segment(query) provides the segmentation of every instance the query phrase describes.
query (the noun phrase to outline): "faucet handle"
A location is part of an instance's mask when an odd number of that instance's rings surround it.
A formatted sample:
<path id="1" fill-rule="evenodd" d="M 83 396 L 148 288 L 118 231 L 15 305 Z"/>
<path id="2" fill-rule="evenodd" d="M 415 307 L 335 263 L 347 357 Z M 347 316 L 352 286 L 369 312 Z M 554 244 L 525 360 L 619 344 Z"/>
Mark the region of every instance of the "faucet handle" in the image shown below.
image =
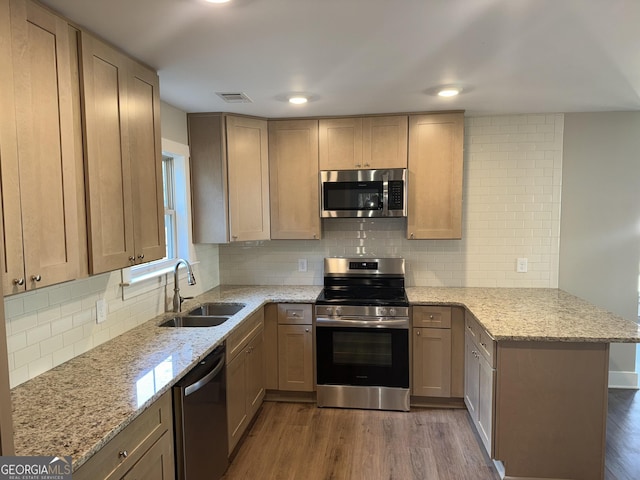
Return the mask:
<path id="1" fill-rule="evenodd" d="M 189 300 L 195 298 L 192 296 L 188 296 L 186 297 L 180 297 L 181 299 L 181 301 Z"/>

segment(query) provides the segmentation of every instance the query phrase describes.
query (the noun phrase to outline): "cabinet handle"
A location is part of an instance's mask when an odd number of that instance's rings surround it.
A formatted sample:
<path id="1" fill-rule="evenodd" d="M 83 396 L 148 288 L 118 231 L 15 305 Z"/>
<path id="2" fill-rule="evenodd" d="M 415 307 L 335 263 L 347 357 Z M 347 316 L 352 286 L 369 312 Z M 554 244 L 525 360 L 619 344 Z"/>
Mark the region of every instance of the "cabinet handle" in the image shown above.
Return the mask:
<path id="1" fill-rule="evenodd" d="M 486 349 L 487 347 L 486 343 L 482 343 L 481 341 L 481 346 Z"/>
<path id="2" fill-rule="evenodd" d="M 127 450 L 121 450 L 123 451 L 119 451 L 118 456 L 119 454 L 119 457 L 123 458 L 123 459 L 128 457 L 128 453 Z"/>
<path id="3" fill-rule="evenodd" d="M 42 278 L 41 275 L 32 275 L 31 278 L 31 280 L 36 282 L 40 282 Z"/>
<path id="4" fill-rule="evenodd" d="M 138 256 L 138 260 L 139 259 L 141 260 L 145 258 L 145 255 L 143 254 L 139 254 Z"/>
<path id="5" fill-rule="evenodd" d="M 235 235 L 233 235 L 232 238 L 232 240 L 235 240 L 233 241 L 237 240 L 238 237 Z"/>
<path id="6" fill-rule="evenodd" d="M 15 278 L 17 279 L 13 279 L 13 284 L 16 285 L 20 286 L 24 285 L 25 281 L 24 278 Z"/>

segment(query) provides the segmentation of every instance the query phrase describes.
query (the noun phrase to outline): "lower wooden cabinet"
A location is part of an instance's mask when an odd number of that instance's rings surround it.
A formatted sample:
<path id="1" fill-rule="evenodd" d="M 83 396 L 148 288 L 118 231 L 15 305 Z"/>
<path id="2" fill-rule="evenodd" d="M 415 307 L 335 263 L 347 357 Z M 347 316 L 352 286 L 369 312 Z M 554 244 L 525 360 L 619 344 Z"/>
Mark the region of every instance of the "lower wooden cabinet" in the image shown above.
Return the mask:
<path id="1" fill-rule="evenodd" d="M 496 370 L 493 363 L 494 359 L 495 342 L 489 338 L 487 334 L 468 312 L 466 317 L 465 344 L 465 377 L 464 400 L 472 420 L 487 452 L 493 456 L 493 430 L 495 401 L 494 401 Z"/>
<path id="2" fill-rule="evenodd" d="M 412 308 L 412 363 L 411 394 L 415 397 L 435 397 L 456 399 L 460 403 L 464 393 L 464 365 L 465 361 L 464 342 L 464 309 L 456 306 L 426 305 L 417 305 Z M 418 405 L 424 400 L 416 399 Z"/>
<path id="3" fill-rule="evenodd" d="M 116 480 L 120 479 L 133 480 L 175 480 L 172 392 L 168 391 L 129 425 L 112 439 L 84 464 L 73 473 L 74 480 Z"/>
<path id="4" fill-rule="evenodd" d="M 227 340 L 227 406 L 228 440 L 229 455 L 231 454 L 262 403 L 265 393 L 264 344 L 264 312 L 260 310 L 251 317 L 235 332 L 231 334 Z"/>
<path id="5" fill-rule="evenodd" d="M 267 343 L 265 347 L 266 354 L 265 361 L 266 366 L 267 388 L 272 391 L 289 392 L 315 392 L 315 368 L 313 316 L 313 305 L 288 303 L 285 304 L 269 304 L 265 306 L 265 338 Z"/>
<path id="6" fill-rule="evenodd" d="M 417 396 L 440 397 L 450 397 L 451 391 L 451 330 L 438 328 L 413 328 L 413 360 L 412 393 Z"/>

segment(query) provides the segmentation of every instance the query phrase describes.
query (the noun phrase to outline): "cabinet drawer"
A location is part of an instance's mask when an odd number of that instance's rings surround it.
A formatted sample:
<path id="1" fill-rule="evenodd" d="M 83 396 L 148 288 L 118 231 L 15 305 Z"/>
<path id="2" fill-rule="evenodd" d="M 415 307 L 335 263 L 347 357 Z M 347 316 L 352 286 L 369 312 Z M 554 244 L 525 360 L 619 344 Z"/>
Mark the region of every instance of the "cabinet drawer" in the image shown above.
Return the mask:
<path id="1" fill-rule="evenodd" d="M 312 325 L 312 309 L 310 304 L 278 304 L 278 324 L 299 324 Z"/>
<path id="2" fill-rule="evenodd" d="M 226 356 L 227 362 L 231 361 L 249 342 L 254 335 L 262 328 L 264 328 L 264 309 L 261 309 L 254 313 L 236 328 L 229 336 L 226 341 Z"/>
<path id="3" fill-rule="evenodd" d="M 465 324 L 466 330 L 475 345 L 491 366 L 493 368 L 495 368 L 495 356 L 496 346 L 495 342 L 492 338 L 473 316 L 468 312 L 466 312 L 465 319 Z"/>
<path id="4" fill-rule="evenodd" d="M 451 328 L 451 307 L 441 306 L 413 306 L 413 327 L 439 328 Z"/>
<path id="5" fill-rule="evenodd" d="M 119 433 L 77 470 L 73 474 L 74 480 L 120 479 L 154 444 L 168 430 L 171 438 L 173 434 L 173 416 L 171 391 L 168 391 L 129 425 Z"/>

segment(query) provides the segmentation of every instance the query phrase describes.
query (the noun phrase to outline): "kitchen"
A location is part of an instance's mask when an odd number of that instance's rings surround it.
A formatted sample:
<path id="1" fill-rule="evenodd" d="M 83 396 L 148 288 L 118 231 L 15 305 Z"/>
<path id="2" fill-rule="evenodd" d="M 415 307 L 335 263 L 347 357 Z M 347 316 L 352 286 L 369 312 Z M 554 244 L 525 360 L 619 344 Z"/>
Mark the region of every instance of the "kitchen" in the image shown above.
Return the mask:
<path id="1" fill-rule="evenodd" d="M 628 153 L 636 150 L 637 112 L 589 114 L 538 114 L 503 116 L 474 116 L 465 118 L 465 222 L 462 240 L 406 241 L 403 221 L 394 219 L 375 222 L 334 219 L 324 221 L 322 241 L 261 242 L 215 246 L 199 245 L 193 246 L 199 265 L 195 265 L 198 284 L 194 287 L 185 287 L 186 295 L 199 294 L 219 284 L 322 285 L 322 260 L 325 256 L 380 255 L 391 256 L 404 255 L 408 262 L 408 285 L 459 286 L 490 286 L 561 287 L 628 318 L 635 318 L 628 290 L 637 299 L 637 251 L 630 244 L 626 251 L 619 245 L 609 248 L 615 256 L 589 255 L 585 245 L 560 253 L 556 246 L 579 241 L 585 229 L 593 235 L 629 230 L 637 221 L 632 208 L 618 208 L 615 202 L 637 197 L 632 182 L 637 167 Z M 141 293 L 123 301 L 120 273 L 111 273 L 6 298 L 6 305 L 10 328 L 10 361 L 14 386 L 151 318 L 165 310 L 167 296 L 164 285 L 133 286 Z M 541 145 L 524 137 L 520 142 L 523 151 L 535 149 L 546 153 L 539 158 L 505 154 L 496 135 L 512 133 L 516 125 L 524 134 L 554 137 Z M 163 136 L 183 145 L 187 144 L 185 113 L 163 103 L 162 120 Z M 619 355 L 612 357 L 611 366 L 619 385 L 632 386 L 634 367 L 631 349 L 615 345 Z M 608 195 L 598 195 L 598 205 L 590 205 L 591 218 L 585 220 L 578 215 L 573 220 L 559 210 L 595 201 L 588 192 L 600 191 L 606 177 L 616 186 L 607 185 Z M 497 210 L 536 209 L 535 226 L 523 223 L 519 231 L 511 218 L 477 214 Z M 613 152 L 625 171 L 598 171 L 598 159 Z M 104 324 L 95 324 L 95 302 L 106 297 L 110 314 Z M 544 185 L 547 199 L 534 198 L 526 205 L 527 184 Z M 515 259 L 521 256 L 529 257 L 529 273 L 515 273 Z M 514 238 L 514 245 L 530 240 L 532 245 L 522 249 L 495 243 L 507 235 Z M 572 186 L 569 180 L 579 175 L 588 189 Z M 308 272 L 298 272 L 298 258 L 307 258 Z M 572 225 L 573 239 L 562 222 L 584 222 Z M 585 156 L 593 161 L 592 170 L 585 171 Z M 509 165 L 510 183 L 505 178 L 504 165 Z M 564 262 L 572 262 L 572 271 L 563 270 Z M 602 238 L 599 245 L 610 245 L 612 239 Z M 501 196 L 497 197 L 499 185 L 505 186 Z M 590 278 L 601 279 L 593 284 L 586 282 Z M 513 185 L 522 185 L 521 191 L 514 191 Z M 591 138 L 598 138 L 598 151 Z M 608 213 L 618 211 L 619 217 Z"/>

